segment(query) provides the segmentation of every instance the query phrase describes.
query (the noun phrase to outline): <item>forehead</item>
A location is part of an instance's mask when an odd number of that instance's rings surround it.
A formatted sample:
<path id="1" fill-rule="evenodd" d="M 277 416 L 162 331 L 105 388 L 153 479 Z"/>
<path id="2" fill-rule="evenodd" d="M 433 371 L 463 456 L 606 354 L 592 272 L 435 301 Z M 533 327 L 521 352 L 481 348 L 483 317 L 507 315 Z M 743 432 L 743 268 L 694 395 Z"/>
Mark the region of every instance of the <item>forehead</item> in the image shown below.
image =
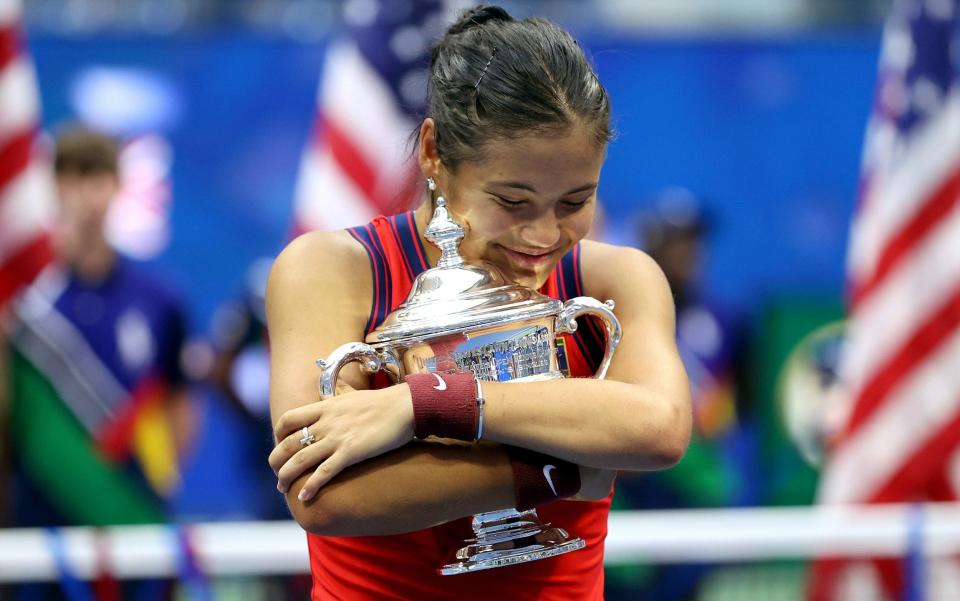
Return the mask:
<path id="1" fill-rule="evenodd" d="M 605 145 L 597 144 L 592 130 L 580 124 L 557 132 L 534 132 L 509 138 L 495 138 L 485 145 L 481 160 L 464 162 L 458 169 L 464 176 L 485 181 L 505 181 L 529 183 L 538 190 L 568 189 L 587 183 L 596 182 L 605 156 Z"/>

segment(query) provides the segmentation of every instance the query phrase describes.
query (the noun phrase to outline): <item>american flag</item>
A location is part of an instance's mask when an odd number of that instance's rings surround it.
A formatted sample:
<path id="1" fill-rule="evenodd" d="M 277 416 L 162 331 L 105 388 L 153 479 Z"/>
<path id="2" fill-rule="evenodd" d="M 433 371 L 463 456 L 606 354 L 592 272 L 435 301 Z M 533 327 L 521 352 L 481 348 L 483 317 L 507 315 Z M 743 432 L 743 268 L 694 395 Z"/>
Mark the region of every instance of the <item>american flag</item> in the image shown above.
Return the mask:
<path id="1" fill-rule="evenodd" d="M 330 42 L 320 82 L 314 126 L 302 164 L 297 188 L 294 221 L 297 232 L 335 229 L 367 223 L 376 214 L 393 214 L 412 205 L 423 189 L 419 182 L 417 163 L 410 154 L 409 138 L 425 108 L 430 46 L 441 36 L 450 14 L 456 7 L 440 0 L 420 0 L 401 2 L 370 0 L 349 0 L 343 3 L 341 33 Z"/>
<path id="2" fill-rule="evenodd" d="M 960 92 L 956 48 L 960 7 L 957 0 L 896 0 L 885 28 L 874 109 L 866 134 L 860 198 L 853 224 L 848 259 L 850 302 L 848 337 L 840 370 L 849 394 L 849 407 L 825 466 L 819 494 L 821 503 L 836 504 L 956 500 L 960 489 L 960 319 Z M 822 561 L 814 572 L 812 596 L 815 600 L 865 598 L 863 584 L 872 581 L 878 598 L 899 598 L 906 579 L 899 562 L 864 562 L 857 564 Z M 944 588 L 931 587 L 935 599 Z"/>
<path id="3" fill-rule="evenodd" d="M 35 152 L 40 106 L 34 69 L 24 50 L 24 39 L 20 23 L 22 12 L 21 0 L 0 0 L 0 308 L 6 303 L 19 287 L 31 280 L 51 258 L 52 254 L 46 229 L 52 219 L 53 201 L 47 162 Z"/>

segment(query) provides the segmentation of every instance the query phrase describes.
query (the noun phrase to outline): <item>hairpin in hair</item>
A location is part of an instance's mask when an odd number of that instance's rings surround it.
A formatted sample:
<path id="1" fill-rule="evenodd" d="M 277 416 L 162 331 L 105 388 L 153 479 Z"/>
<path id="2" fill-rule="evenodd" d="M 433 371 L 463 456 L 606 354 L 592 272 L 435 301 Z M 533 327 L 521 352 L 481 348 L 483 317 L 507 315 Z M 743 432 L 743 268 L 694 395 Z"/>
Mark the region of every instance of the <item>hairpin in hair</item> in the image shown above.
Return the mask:
<path id="1" fill-rule="evenodd" d="M 479 86 L 495 56 L 497 52 L 497 47 L 494 47 L 492 53 L 490 57 L 486 63 L 480 76 L 475 84 L 475 89 L 478 89 Z"/>

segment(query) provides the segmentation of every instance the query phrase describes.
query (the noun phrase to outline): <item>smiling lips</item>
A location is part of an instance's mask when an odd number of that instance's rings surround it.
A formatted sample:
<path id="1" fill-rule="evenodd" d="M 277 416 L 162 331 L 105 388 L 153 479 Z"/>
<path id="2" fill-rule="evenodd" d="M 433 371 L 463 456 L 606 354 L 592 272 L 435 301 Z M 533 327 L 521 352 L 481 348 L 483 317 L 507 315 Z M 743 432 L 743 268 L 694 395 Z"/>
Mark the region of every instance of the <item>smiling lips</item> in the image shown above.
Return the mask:
<path id="1" fill-rule="evenodd" d="M 549 249 L 531 252 L 523 252 L 510 249 L 505 247 L 501 247 L 509 258 L 518 266 L 527 269 L 534 270 L 550 262 L 557 249 Z"/>

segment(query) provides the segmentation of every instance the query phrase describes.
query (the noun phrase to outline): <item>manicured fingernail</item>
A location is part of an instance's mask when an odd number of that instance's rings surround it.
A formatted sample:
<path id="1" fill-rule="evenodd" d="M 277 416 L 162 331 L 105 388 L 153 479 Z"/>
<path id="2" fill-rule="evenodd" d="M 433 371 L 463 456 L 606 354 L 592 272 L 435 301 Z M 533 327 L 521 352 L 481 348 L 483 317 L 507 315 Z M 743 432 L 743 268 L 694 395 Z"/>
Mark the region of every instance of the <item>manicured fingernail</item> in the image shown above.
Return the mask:
<path id="1" fill-rule="evenodd" d="M 284 493 L 286 492 L 284 488 L 280 482 L 278 482 L 277 485 L 277 489 L 280 493 Z"/>
<path id="2" fill-rule="evenodd" d="M 301 501 L 306 501 L 311 496 L 305 488 L 300 491 L 298 495 L 298 499 Z"/>

